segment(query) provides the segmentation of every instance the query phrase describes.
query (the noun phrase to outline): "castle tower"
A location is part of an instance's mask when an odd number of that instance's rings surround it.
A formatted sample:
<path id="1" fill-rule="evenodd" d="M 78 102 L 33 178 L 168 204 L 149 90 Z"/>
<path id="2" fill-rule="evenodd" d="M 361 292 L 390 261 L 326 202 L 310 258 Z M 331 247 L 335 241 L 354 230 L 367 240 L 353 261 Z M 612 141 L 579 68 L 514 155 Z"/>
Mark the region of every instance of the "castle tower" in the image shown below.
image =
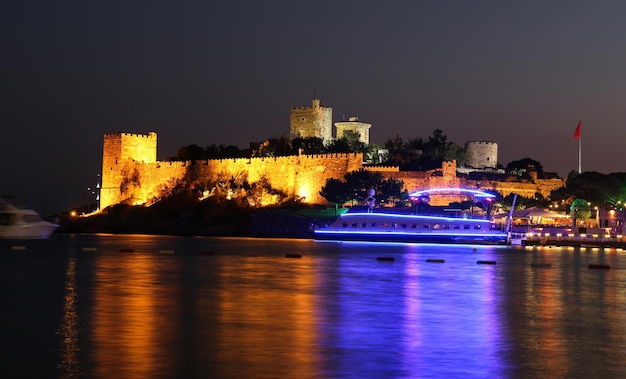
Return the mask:
<path id="1" fill-rule="evenodd" d="M 325 144 L 332 142 L 332 108 L 328 107 L 323 107 L 319 99 L 312 99 L 312 107 L 293 107 L 290 112 L 290 138 L 293 139 L 299 137 L 305 138 L 310 137 L 318 137 L 322 139 Z"/>
<path id="2" fill-rule="evenodd" d="M 157 159 L 157 134 L 149 131 L 148 135 L 127 133 L 113 133 L 104 135 L 103 151 L 102 184 L 100 192 L 100 210 L 110 205 L 119 203 L 121 199 L 121 192 L 120 185 L 123 179 L 123 173 L 126 163 L 154 163 Z"/>
<path id="3" fill-rule="evenodd" d="M 360 136 L 359 141 L 365 144 L 369 144 L 369 129 L 371 128 L 371 124 L 364 123 L 358 121 L 358 117 L 350 117 L 349 121 L 335 122 L 336 132 L 336 138 L 339 139 L 342 137 L 345 131 L 353 131 L 359 133 Z"/>
<path id="4" fill-rule="evenodd" d="M 465 144 L 465 150 L 466 166 L 469 167 L 478 169 L 491 168 L 497 168 L 498 154 L 498 147 L 497 143 L 485 141 L 472 141 Z"/>

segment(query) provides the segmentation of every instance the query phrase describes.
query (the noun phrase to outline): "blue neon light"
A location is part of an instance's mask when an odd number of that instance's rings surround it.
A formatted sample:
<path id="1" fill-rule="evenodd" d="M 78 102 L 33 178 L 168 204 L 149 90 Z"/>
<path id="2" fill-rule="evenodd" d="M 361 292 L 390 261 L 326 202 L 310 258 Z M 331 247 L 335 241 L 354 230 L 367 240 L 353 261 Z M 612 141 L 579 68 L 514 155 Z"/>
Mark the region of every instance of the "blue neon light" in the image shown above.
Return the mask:
<path id="1" fill-rule="evenodd" d="M 452 231 L 452 229 L 449 233 L 429 232 L 421 232 L 417 233 L 388 231 L 358 230 L 315 230 L 315 234 L 342 234 L 349 235 L 347 234 L 360 235 L 391 235 L 414 236 L 474 236 L 472 237 L 481 236 L 501 236 L 505 238 L 506 234 L 498 232 L 494 232 L 490 233 L 487 231 L 481 231 L 481 233 L 460 233 L 457 231 Z"/>

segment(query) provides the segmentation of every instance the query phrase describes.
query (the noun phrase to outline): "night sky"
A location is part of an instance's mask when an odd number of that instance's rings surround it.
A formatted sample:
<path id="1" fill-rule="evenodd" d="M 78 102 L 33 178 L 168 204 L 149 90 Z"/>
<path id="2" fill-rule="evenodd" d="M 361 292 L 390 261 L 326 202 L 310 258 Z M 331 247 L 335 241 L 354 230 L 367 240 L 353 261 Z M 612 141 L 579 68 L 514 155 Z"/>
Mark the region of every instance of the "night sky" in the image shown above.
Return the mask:
<path id="1" fill-rule="evenodd" d="M 103 134 L 113 132 L 158 133 L 158 159 L 172 157 L 180 146 L 222 144 L 247 148 L 249 143 L 289 133 L 289 111 L 292 106 L 310 106 L 314 96 L 333 109 L 333 122 L 357 115 L 360 121 L 371 123 L 371 142 L 381 145 L 398 135 L 405 140 L 430 137 L 434 129 L 441 129 L 449 140 L 463 146 L 466 141 L 484 140 L 499 143 L 499 164 L 528 157 L 541 162 L 545 171 L 557 172 L 562 178 L 578 167 L 578 142 L 572 138 L 578 121 L 582 119 L 582 169 L 606 173 L 626 171 L 622 146 L 626 138 L 626 21 L 626 2 L 620 1 L 296 1 L 45 1 L 5 1 L 0 4 L 0 113 L 2 128 L 0 147 L 0 194 L 23 196 L 43 215 L 81 205 L 88 188 L 96 185 L 101 168 Z"/>

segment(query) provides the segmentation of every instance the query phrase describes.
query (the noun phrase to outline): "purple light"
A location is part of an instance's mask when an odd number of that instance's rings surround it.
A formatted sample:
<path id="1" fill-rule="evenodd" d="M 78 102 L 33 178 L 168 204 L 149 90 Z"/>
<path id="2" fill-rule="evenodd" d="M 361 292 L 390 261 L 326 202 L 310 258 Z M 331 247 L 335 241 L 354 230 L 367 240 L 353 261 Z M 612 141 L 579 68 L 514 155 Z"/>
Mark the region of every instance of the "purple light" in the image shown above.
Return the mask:
<path id="1" fill-rule="evenodd" d="M 490 223 L 490 220 L 476 219 L 462 219 L 450 217 L 427 216 L 411 215 L 394 214 L 374 213 L 348 213 L 340 215 L 343 220 L 344 219 L 349 217 L 364 216 L 372 217 L 373 214 L 378 218 L 406 218 L 414 220 L 441 220 L 453 222 L 457 222 L 461 220 L 474 223 L 476 222 L 481 223 Z"/>
<path id="2" fill-rule="evenodd" d="M 389 235 L 412 236 L 474 236 L 489 235 L 491 234 L 496 236 L 505 235 L 502 233 L 490 233 L 489 234 L 487 230 L 483 230 L 479 233 L 460 233 L 454 230 L 450 230 L 450 232 L 423 232 L 415 233 L 405 232 L 381 231 L 363 230 L 365 231 L 357 230 L 316 230 L 315 233 L 320 234 L 324 234 L 367 235 Z"/>
<path id="3" fill-rule="evenodd" d="M 470 193 L 478 197 L 493 198 L 497 197 L 495 195 L 482 191 L 469 189 L 457 188 L 452 187 L 448 188 L 443 188 L 431 189 L 414 192 L 408 195 L 411 197 L 418 197 L 432 193 L 441 192 L 447 192 L 452 193 L 450 192 Z"/>

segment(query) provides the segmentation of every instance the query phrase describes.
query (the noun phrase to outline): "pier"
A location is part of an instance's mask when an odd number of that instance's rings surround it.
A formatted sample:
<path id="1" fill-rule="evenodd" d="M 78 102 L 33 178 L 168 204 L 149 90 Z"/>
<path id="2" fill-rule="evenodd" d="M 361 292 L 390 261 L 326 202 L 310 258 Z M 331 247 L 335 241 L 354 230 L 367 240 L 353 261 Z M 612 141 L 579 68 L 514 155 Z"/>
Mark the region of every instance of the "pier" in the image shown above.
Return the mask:
<path id="1" fill-rule="evenodd" d="M 522 246 L 546 246 L 569 247 L 613 248 L 617 248 L 626 249 L 626 239 L 621 235 L 599 234 L 563 234 L 559 233 L 555 234 L 545 233 L 546 234 L 536 233 L 529 233 L 521 237 L 521 242 Z"/>

